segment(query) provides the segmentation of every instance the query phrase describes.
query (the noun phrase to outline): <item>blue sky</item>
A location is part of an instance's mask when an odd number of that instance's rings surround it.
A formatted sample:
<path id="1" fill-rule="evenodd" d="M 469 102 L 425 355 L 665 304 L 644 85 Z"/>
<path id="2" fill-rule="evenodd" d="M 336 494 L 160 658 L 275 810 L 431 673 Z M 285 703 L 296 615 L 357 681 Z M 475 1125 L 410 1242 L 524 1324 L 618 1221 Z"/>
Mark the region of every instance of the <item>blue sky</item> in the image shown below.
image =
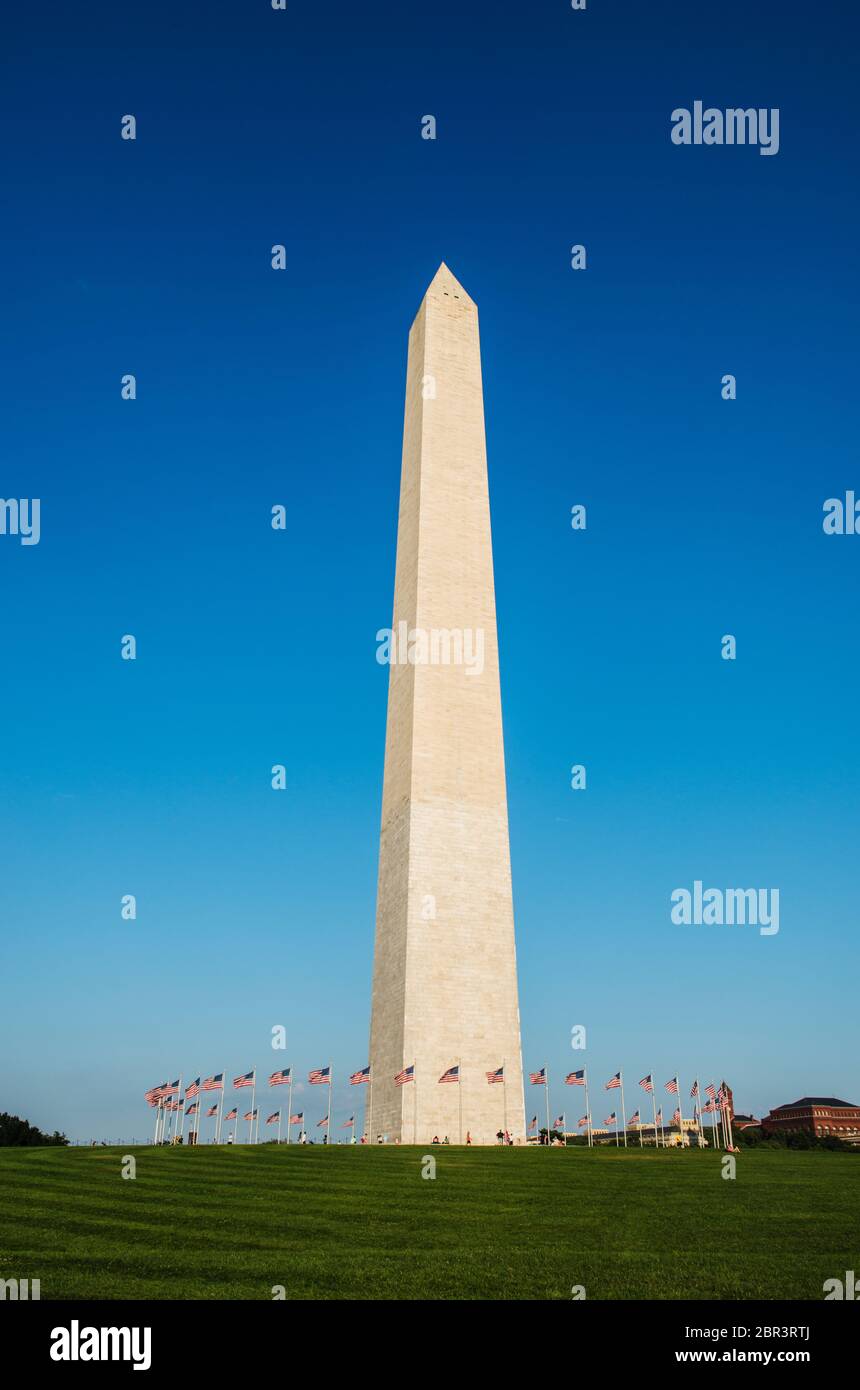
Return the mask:
<path id="1" fill-rule="evenodd" d="M 0 535 L 2 615 L 0 811 L 4 1082 L 0 1106 L 78 1138 L 146 1136 L 145 1087 L 178 1074 L 335 1064 L 335 1117 L 353 1109 L 345 1074 L 366 1061 L 387 674 L 375 661 L 375 632 L 391 620 L 407 329 L 441 259 L 480 305 L 525 1065 L 561 1074 L 585 1061 L 595 1084 L 623 1066 L 630 1099 L 643 1072 L 728 1077 L 739 1108 L 758 1112 L 811 1091 L 856 1098 L 858 581 L 860 537 L 823 535 L 823 500 L 857 490 L 854 16 L 835 3 L 725 4 L 717 13 L 679 4 L 434 4 L 291 4 L 285 14 L 254 4 L 45 6 L 13 16 L 0 102 L 5 138 L 6 437 L 0 494 L 42 499 L 40 544 Z M 698 878 L 713 886 L 780 888 L 780 933 L 672 925 L 669 894 Z M 709 105 L 780 108 L 780 151 L 673 146 L 669 114 L 699 98 Z M 553 1085 L 551 1107 L 575 1113 L 581 1094 Z M 587 504 L 588 531 L 570 531 L 570 507 Z M 569 789 L 571 764 L 587 765 L 588 791 Z M 588 270 L 570 270 L 571 244 L 587 245 Z M 137 636 L 137 662 L 119 660 L 122 634 Z M 137 922 L 120 920 L 122 894 L 138 896 Z M 138 400 L 120 400 L 120 377 L 137 375 Z M 722 634 L 737 635 L 738 660 L 720 659 Z M 287 766 L 287 791 L 270 790 L 272 764 Z M 287 246 L 287 271 L 269 268 L 273 243 Z M 571 1051 L 572 1026 L 588 1027 L 588 1051 Z M 123 114 L 137 116 L 137 141 L 119 139 Z M 273 504 L 287 507 L 286 532 L 270 530 Z M 737 400 L 720 399 L 723 374 L 737 376 Z M 275 1024 L 287 1027 L 287 1052 L 268 1045 Z M 436 115 L 437 140 L 420 139 L 423 115 Z M 323 1114 L 320 1087 L 307 1096 L 309 1119 Z"/>

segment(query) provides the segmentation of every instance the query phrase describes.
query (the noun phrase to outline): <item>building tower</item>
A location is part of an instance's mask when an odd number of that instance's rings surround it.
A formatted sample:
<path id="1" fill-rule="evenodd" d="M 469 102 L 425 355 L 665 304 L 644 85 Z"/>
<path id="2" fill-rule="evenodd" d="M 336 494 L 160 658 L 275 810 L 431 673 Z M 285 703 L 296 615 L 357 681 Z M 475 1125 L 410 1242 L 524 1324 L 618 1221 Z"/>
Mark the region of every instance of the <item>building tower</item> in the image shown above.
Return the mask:
<path id="1" fill-rule="evenodd" d="M 505 1126 L 518 1141 L 525 1137 L 523 1085 L 478 317 L 474 302 L 443 263 L 427 291 L 410 331 L 392 631 L 380 848 L 370 1047 L 372 1087 L 368 1108 L 368 1135 L 427 1145 L 434 1135 L 491 1144 Z M 395 1074 L 413 1065 L 415 1080 L 398 1087 Z M 488 1084 L 487 1073 L 504 1066 L 505 1084 Z M 440 1084 L 439 1077 L 459 1066 L 459 1083 Z"/>

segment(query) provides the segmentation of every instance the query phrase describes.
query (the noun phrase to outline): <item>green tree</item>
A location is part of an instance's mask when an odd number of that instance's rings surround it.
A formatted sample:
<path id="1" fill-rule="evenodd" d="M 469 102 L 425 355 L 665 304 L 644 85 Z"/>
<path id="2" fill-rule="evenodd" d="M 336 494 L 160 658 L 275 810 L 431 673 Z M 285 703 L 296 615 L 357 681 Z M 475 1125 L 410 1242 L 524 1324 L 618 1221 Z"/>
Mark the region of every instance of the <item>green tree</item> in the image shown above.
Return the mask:
<path id="1" fill-rule="evenodd" d="M 55 1130 L 52 1135 L 45 1134 L 22 1118 L 0 1111 L 0 1147 L 9 1146 L 67 1146 L 69 1142 L 67 1137 Z"/>

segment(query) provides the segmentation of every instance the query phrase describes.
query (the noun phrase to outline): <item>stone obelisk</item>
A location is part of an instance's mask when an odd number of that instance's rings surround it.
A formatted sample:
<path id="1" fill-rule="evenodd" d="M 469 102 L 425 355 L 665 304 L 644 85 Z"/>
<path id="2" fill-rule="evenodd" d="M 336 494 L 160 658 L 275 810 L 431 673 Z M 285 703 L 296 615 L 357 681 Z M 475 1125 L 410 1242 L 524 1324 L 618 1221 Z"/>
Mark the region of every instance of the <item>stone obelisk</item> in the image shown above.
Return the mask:
<path id="1" fill-rule="evenodd" d="M 524 1101 L 478 316 L 475 304 L 443 263 L 430 285 L 410 331 L 389 682 L 370 1044 L 372 1094 L 367 1121 L 371 1143 L 381 1134 L 391 1142 L 427 1144 L 435 1137 L 489 1144 L 505 1126 L 519 1142 L 524 1138 Z M 414 1080 L 398 1087 L 395 1075 L 414 1066 Z M 505 1084 L 489 1084 L 486 1075 L 504 1066 Z M 458 1066 L 459 1081 L 440 1085 L 440 1076 Z"/>

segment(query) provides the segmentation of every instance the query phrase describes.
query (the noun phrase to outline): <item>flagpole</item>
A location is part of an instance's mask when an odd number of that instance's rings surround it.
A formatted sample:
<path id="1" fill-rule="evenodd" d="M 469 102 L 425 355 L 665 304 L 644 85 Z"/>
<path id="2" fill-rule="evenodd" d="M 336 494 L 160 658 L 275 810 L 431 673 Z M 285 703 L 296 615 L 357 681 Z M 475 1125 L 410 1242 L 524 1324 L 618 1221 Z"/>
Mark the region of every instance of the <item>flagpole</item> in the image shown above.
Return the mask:
<path id="1" fill-rule="evenodd" d="M 584 1069 L 585 1093 L 587 1122 L 587 1130 L 588 1146 L 592 1148 L 593 1144 L 592 1125 L 587 1077 L 587 1065 Z"/>
<path id="2" fill-rule="evenodd" d="M 331 1100 L 333 1084 L 333 1074 L 332 1065 L 330 1062 L 329 1067 L 329 1078 L 328 1115 L 326 1128 L 327 1136 L 327 1146 L 331 1148 L 331 1129 L 330 1125 L 331 1109 Z"/>
<path id="3" fill-rule="evenodd" d="M 678 1109 L 679 1131 L 679 1146 L 683 1147 L 684 1134 L 683 1131 L 682 1096 L 680 1078 L 676 1068 L 676 1082 L 678 1094 Z"/>
<path id="4" fill-rule="evenodd" d="M 725 1082 L 723 1082 L 724 1102 L 724 1112 L 726 1119 L 726 1124 L 729 1142 L 729 1149 L 734 1150 L 731 1110 L 727 1093 L 725 1089 Z"/>
<path id="5" fill-rule="evenodd" d="M 226 1078 L 227 1072 L 225 1068 L 222 1072 L 222 1082 L 220 1104 L 216 1127 L 217 1135 L 217 1144 L 220 1145 L 222 1140 L 222 1129 L 224 1100 L 226 1088 Z"/>
<path id="6" fill-rule="evenodd" d="M 502 1070 L 503 1074 L 503 1138 L 502 1143 L 504 1147 L 506 1141 L 507 1129 L 507 1114 L 506 1091 L 507 1084 L 506 1071 L 506 1060 L 504 1057 Z"/>
<path id="7" fill-rule="evenodd" d="M 714 1092 L 712 1116 L 712 1140 L 715 1150 L 719 1147 L 718 1143 L 716 1109 L 717 1109 L 716 1100 L 716 1086 L 713 1080 L 710 1084 Z"/>
<path id="8" fill-rule="evenodd" d="M 367 1131 L 367 1138 L 369 1145 L 373 1142 L 372 1138 L 373 1120 L 373 1080 L 372 1063 L 369 1069 L 369 1079 L 368 1083 L 369 1089 L 368 1102 L 365 1108 L 365 1124 Z"/>
<path id="9" fill-rule="evenodd" d="M 278 1136 L 277 1140 L 279 1147 L 281 1143 L 282 1112 L 282 1110 L 279 1106 L 278 1119 Z"/>
<path id="10" fill-rule="evenodd" d="M 457 1071 L 458 1069 L 458 1117 L 459 1133 L 458 1142 L 461 1146 L 463 1142 L 462 1129 L 462 1068 L 461 1059 L 458 1057 Z"/>
<path id="11" fill-rule="evenodd" d="M 156 1146 L 158 1138 L 158 1129 L 160 1117 L 161 1101 L 159 1098 L 154 1108 L 156 1109 L 156 1118 L 153 1139 L 153 1146 Z"/>
<path id="12" fill-rule="evenodd" d="M 292 1114 L 291 1109 L 292 1077 L 292 1068 L 290 1068 L 290 1079 L 288 1085 L 288 1121 L 286 1129 L 286 1144 L 290 1145 L 290 1138 Z"/>
<path id="13" fill-rule="evenodd" d="M 413 1083 L 414 1087 L 413 1102 L 413 1143 L 417 1143 L 417 1115 L 418 1111 L 417 1102 L 417 1063 L 413 1063 Z"/>
<path id="14" fill-rule="evenodd" d="M 623 1078 L 623 1073 L 621 1070 L 619 1073 L 621 1095 L 622 1111 L 624 1134 L 624 1147 L 627 1148 L 627 1130 L 626 1113 L 624 1097 Z"/>
<path id="15" fill-rule="evenodd" d="M 179 1088 L 177 1094 L 177 1098 L 180 1104 L 181 1116 L 181 1126 L 180 1133 L 182 1141 L 184 1142 L 185 1107 L 182 1100 L 182 1093 L 183 1089 L 182 1082 L 183 1079 L 180 1075 L 179 1084 Z"/>

